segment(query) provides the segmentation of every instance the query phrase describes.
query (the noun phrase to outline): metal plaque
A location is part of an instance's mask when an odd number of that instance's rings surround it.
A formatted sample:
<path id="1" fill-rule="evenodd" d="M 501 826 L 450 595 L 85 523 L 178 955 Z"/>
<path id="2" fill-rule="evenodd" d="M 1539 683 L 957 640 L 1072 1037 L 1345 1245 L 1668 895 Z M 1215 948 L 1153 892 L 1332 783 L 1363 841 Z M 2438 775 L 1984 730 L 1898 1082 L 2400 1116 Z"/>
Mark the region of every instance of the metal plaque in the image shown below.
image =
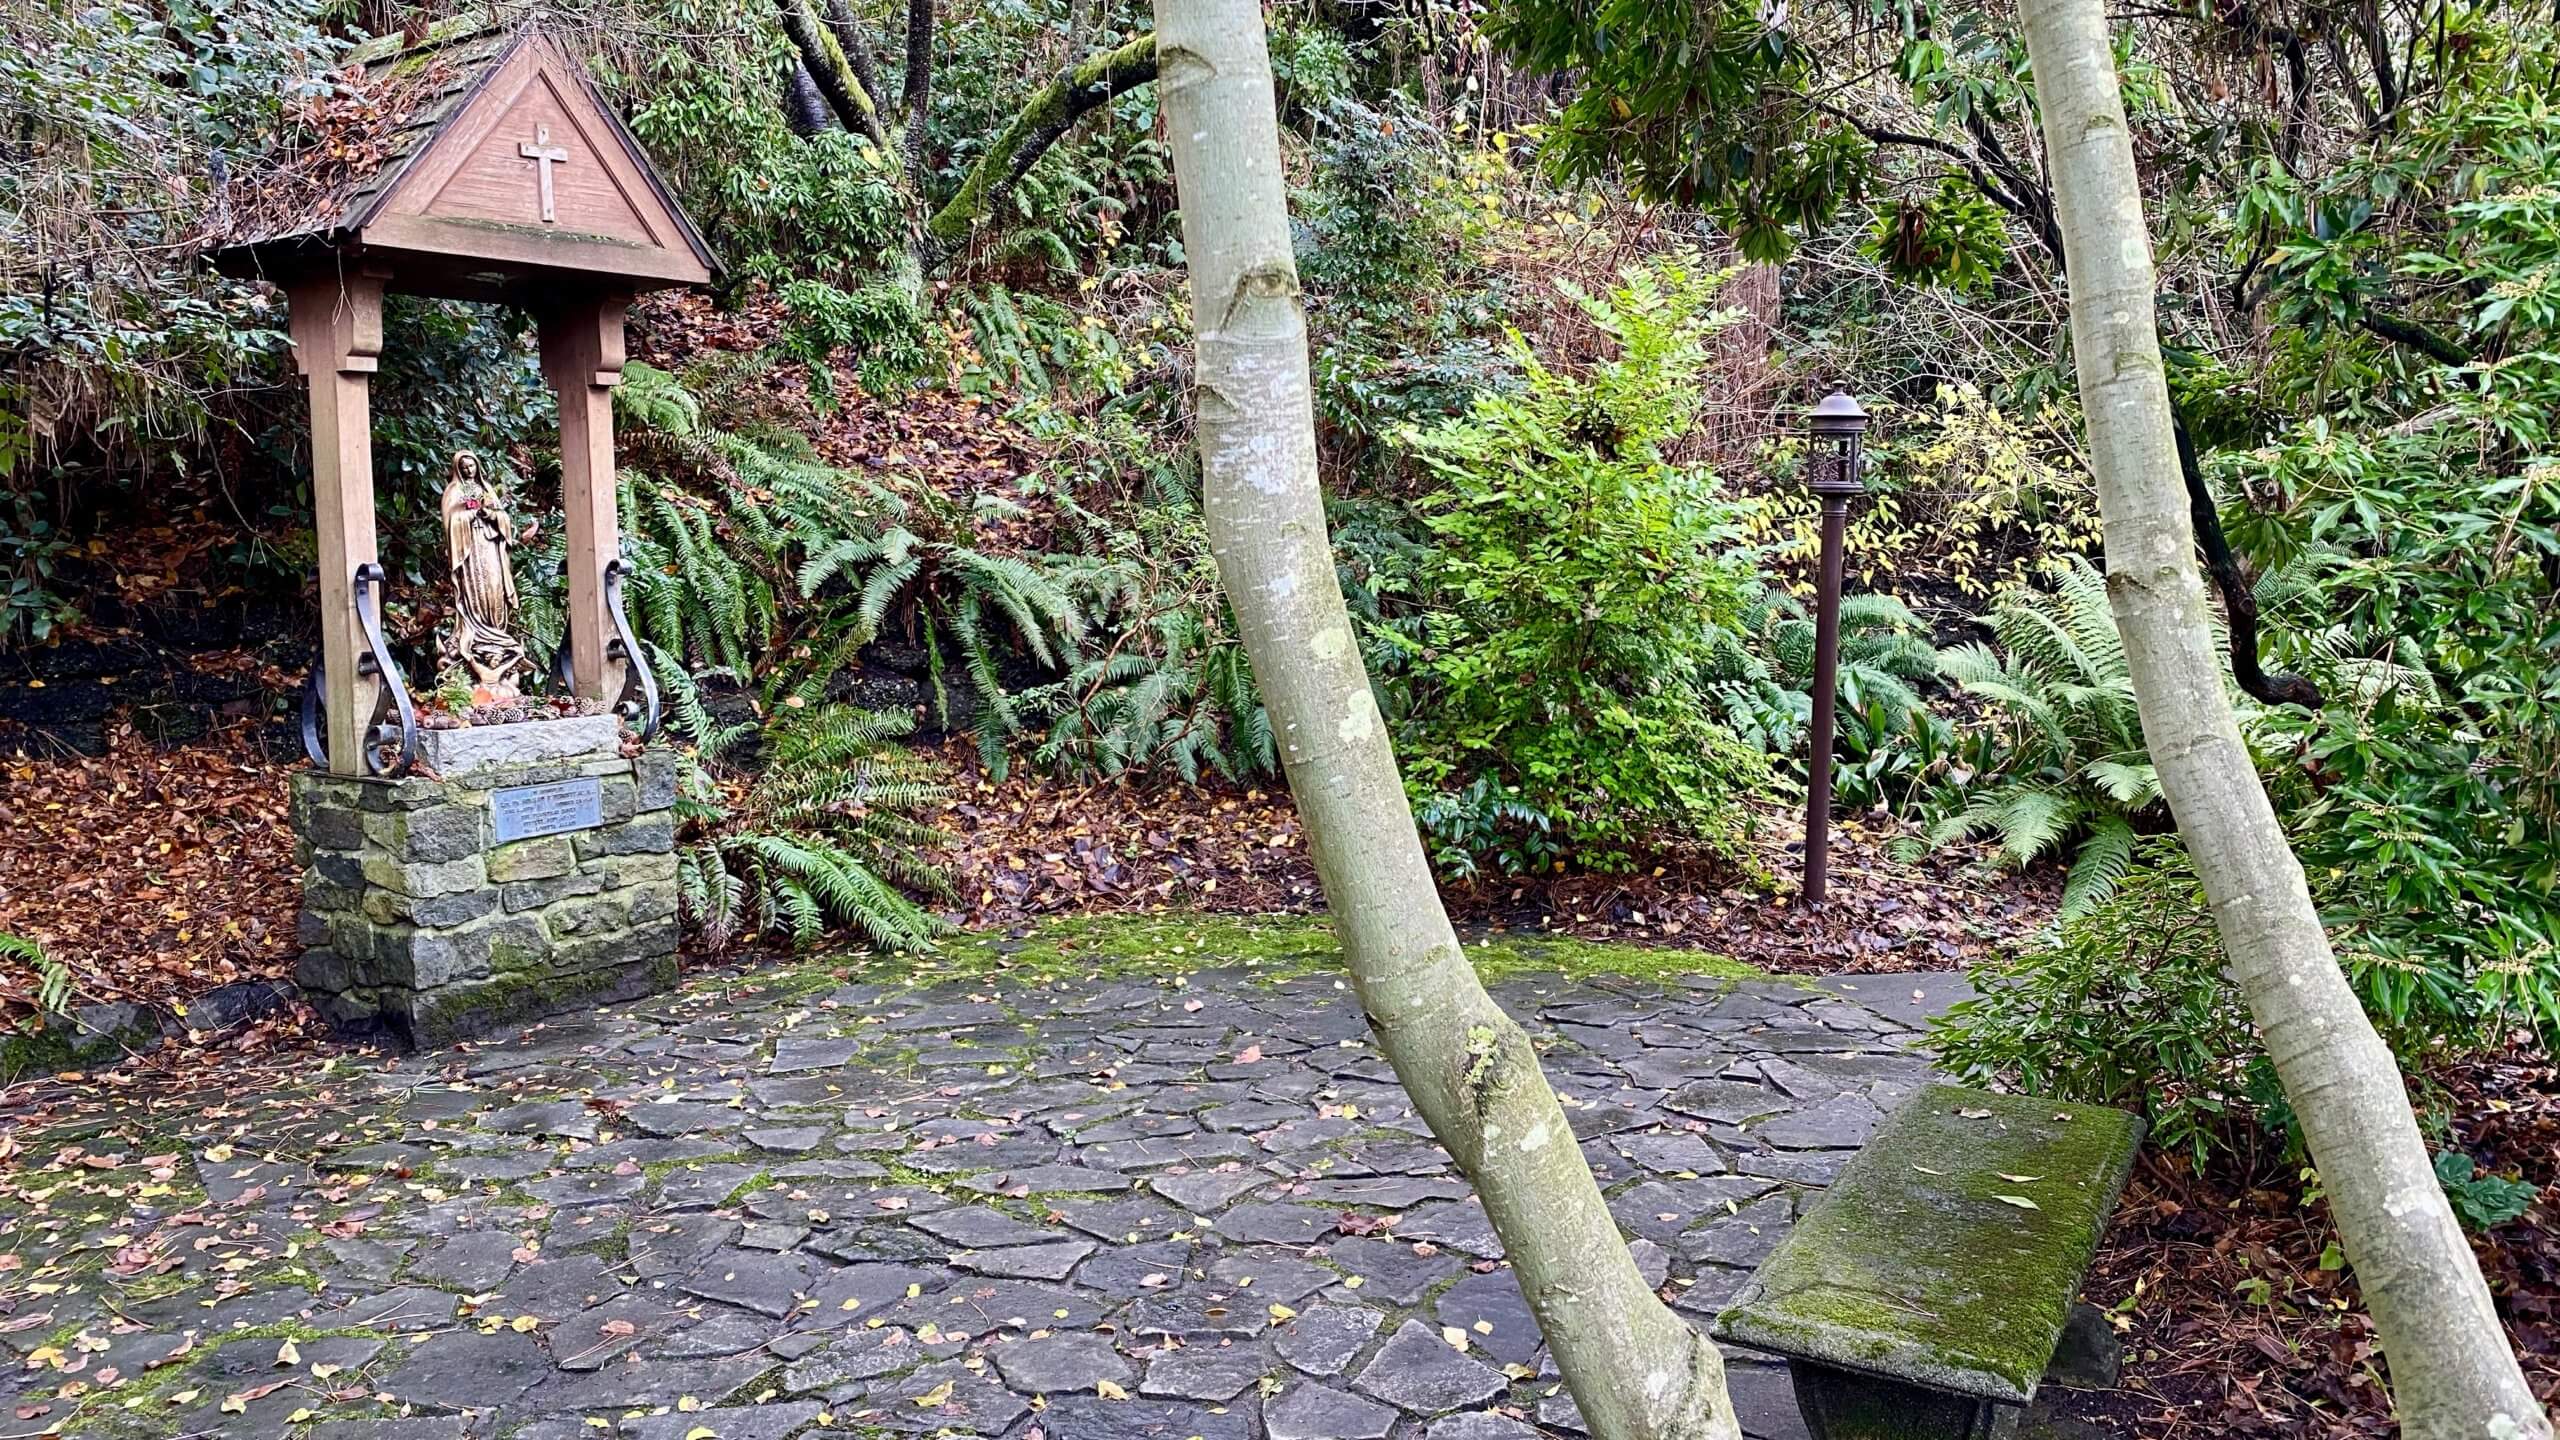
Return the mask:
<path id="1" fill-rule="evenodd" d="M 492 820 L 495 843 L 597 827 L 602 823 L 600 779 L 588 777 L 542 784 L 498 789 L 492 793 Z"/>

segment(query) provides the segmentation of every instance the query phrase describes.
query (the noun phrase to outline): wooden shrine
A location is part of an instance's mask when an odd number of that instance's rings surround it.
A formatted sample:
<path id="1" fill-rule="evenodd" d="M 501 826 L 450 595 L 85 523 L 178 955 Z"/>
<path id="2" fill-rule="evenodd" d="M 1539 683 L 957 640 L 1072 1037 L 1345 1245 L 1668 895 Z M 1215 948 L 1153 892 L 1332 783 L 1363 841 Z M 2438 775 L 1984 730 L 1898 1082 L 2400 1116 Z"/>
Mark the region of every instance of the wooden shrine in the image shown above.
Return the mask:
<path id="1" fill-rule="evenodd" d="M 619 552 L 611 394 L 623 368 L 625 307 L 640 290 L 710 282 L 720 266 L 634 139 L 571 56 L 537 27 L 496 25 L 483 13 L 445 22 L 416 37 L 389 35 L 351 51 L 345 87 L 367 119 L 355 145 L 315 147 L 234 200 L 230 238 L 211 257 L 224 273 L 272 281 L 286 291 L 294 353 L 309 390 L 321 616 L 321 701 L 327 769 L 351 776 L 371 769 L 377 719 L 408 709 L 400 674 L 382 643 L 368 391 L 383 344 L 382 299 L 393 292 L 517 305 L 536 313 L 543 369 L 558 398 L 567 559 L 566 648 L 577 695 L 606 702 L 621 696 L 628 676 L 607 597 Z"/>
<path id="2" fill-rule="evenodd" d="M 305 876 L 297 979 L 313 1004 L 337 1024 L 432 1047 L 673 985 L 678 941 L 673 755 L 640 745 L 655 727 L 656 692 L 622 611 L 611 394 L 623 371 L 625 310 L 639 291 L 711 281 L 718 262 L 578 63 L 546 33 L 473 16 L 361 46 L 320 117 L 331 133 L 230 195 L 229 239 L 212 257 L 224 272 L 281 286 L 310 403 L 322 652 L 305 695 L 305 740 L 315 767 L 293 778 L 293 818 Z M 383 299 L 394 292 L 514 305 L 536 315 L 542 367 L 559 400 L 567 621 L 553 676 L 578 699 L 541 717 L 507 705 L 530 661 L 508 625 L 516 598 L 510 512 L 469 454 L 457 455 L 443 496 L 454 622 L 439 653 L 477 672 L 470 714 L 448 707 L 423 728 L 381 625 L 387 576 L 378 562 L 369 385 L 384 346 Z"/>

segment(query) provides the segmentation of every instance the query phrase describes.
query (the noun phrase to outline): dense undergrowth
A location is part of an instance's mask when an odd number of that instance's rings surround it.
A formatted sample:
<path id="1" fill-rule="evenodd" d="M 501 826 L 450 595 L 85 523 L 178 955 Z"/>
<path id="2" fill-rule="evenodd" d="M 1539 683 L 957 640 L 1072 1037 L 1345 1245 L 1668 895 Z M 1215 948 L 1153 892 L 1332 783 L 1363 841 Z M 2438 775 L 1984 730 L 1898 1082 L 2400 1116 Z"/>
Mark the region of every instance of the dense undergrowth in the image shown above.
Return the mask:
<path id="1" fill-rule="evenodd" d="M 1817 524 L 1793 408 L 1844 384 L 1878 415 L 1851 538 L 1838 797 L 1919 847 L 1986 835 L 2011 865 L 2068 865 L 2064 926 L 2028 944 L 1947 1051 L 1972 1070 L 2150 1108 L 2172 1142 L 2204 1154 L 2285 1130 L 2179 864 L 2104 593 L 2058 298 L 2016 37 L 2004 17 L 1907 6 L 1881 28 L 1826 10 L 1735 15 L 1770 44 L 1701 58 L 1697 90 L 1651 85 L 1652 48 L 1593 51 L 1572 7 L 1515 0 L 1470 23 L 1324 4 L 1276 6 L 1274 39 L 1339 571 L 1436 860 L 1451 883 L 1654 868 L 1668 854 L 1717 856 L 1757 887 L 1749 839 L 1799 799 L 1812 671 L 1805 585 Z M 1117 81 L 1002 186 L 1012 119 L 1059 69 L 1141 40 L 1143 6 L 945 4 L 929 73 L 884 101 L 878 134 L 829 107 L 782 20 L 814 11 L 713 0 L 600 0 L 555 14 L 730 263 L 717 342 L 680 306 L 648 306 L 618 403 L 635 610 L 687 752 L 686 909 L 707 945 L 846 928 L 882 949 L 927 945 L 946 928 L 926 818 L 941 783 L 899 736 L 967 732 L 985 771 L 1270 782 L 1276 747 L 1217 578 L 1189 455 L 1186 297 L 1152 90 Z M 2560 460 L 2560 137 L 2549 25 L 2493 6 L 2413 0 L 2367 9 L 2383 45 L 2305 58 L 2248 15 L 2158 15 L 2126 29 L 2122 57 L 2158 214 L 2176 397 L 2222 535 L 2248 737 L 2360 993 L 2412 1062 L 2560 1028 Z M 37 648 L 185 594 L 298 594 L 313 558 L 298 412 L 272 297 L 192 265 L 233 183 L 356 122 L 334 62 L 359 32 L 410 18 L 288 0 L 150 14 L 22 7 L 2 59 L 0 314 L 0 645 Z M 414 644 L 437 624 L 432 487 L 459 446 L 541 508 L 552 419 L 521 315 L 405 300 L 391 312 L 375 435 L 397 632 Z M 972 396 L 1028 457 L 999 475 L 846 434 L 924 390 Z M 185 576 L 123 573 L 113 539 L 141 513 L 189 504 L 204 534 Z M 1865 79 L 1821 103 L 1655 114 L 1703 95 L 1798 95 L 1833 58 Z M 905 7 L 850 6 L 855 66 L 885 76 Z M 556 630 L 557 542 L 519 551 L 539 646 Z M 15 965 L 5 993 L 32 1003 L 43 972 Z"/>

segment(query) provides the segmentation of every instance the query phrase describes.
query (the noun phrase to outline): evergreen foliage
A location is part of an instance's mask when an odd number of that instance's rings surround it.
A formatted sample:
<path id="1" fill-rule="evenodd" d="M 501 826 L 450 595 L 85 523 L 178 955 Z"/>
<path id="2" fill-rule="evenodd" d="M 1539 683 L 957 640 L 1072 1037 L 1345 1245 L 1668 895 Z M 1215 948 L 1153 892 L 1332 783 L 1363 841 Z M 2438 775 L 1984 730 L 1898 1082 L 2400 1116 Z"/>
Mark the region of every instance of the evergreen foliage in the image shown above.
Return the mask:
<path id="1" fill-rule="evenodd" d="M 929 854 L 949 838 L 925 818 L 950 795 L 922 760 L 895 743 L 913 730 L 913 717 L 848 707 L 784 705 L 762 727 L 692 728 L 698 746 L 680 787 L 679 813 L 689 836 L 679 849 L 679 896 L 686 916 L 715 950 L 742 936 L 766 931 L 806 946 L 831 925 L 849 925 L 878 950 L 920 949 L 953 928 L 906 894 L 948 895 L 949 884 Z M 679 684 L 678 723 L 689 728 L 706 724 L 692 685 Z M 728 760 L 751 732 L 758 741 L 755 769 L 742 780 Z"/>
<path id="2" fill-rule="evenodd" d="M 1963 645 L 1940 656 L 1941 669 L 1961 690 L 1985 703 L 1999 739 L 1990 768 L 1961 785 L 1961 806 L 1931 828 L 1934 845 L 1986 832 L 1997 840 L 2002 859 L 2020 866 L 2077 843 L 2062 910 L 2066 918 L 2082 915 L 2113 891 L 2131 868 L 2137 829 L 2163 819 L 2158 779 L 2143 744 L 2132 681 L 2099 570 L 2074 556 L 2057 569 L 2052 591 L 2013 587 L 1997 600 L 1988 620 L 1999 646 Z"/>
<path id="3" fill-rule="evenodd" d="M 1468 828 L 1513 812 L 1581 865 L 1626 867 L 1643 841 L 1674 830 L 1742 862 L 1743 798 L 1766 779 L 1765 757 L 1715 721 L 1704 682 L 1720 628 L 1737 620 L 1755 589 L 1750 564 L 1737 543 L 1736 511 L 1703 468 L 1666 461 L 1661 448 L 1688 428 L 1710 336 L 1725 318 L 1710 308 L 1720 277 L 1681 256 L 1627 271 L 1613 292 L 1576 298 L 1617 352 L 1577 375 L 1554 372 L 1515 340 L 1524 387 L 1480 396 L 1465 417 L 1402 438 L 1444 487 L 1421 502 L 1422 521 L 1440 548 L 1402 708 L 1406 772 L 1421 811 L 1455 813 L 1441 794 L 1498 796 L 1509 812 L 1473 807 Z M 1506 866 L 1527 858 L 1520 847 L 1495 847 Z"/>

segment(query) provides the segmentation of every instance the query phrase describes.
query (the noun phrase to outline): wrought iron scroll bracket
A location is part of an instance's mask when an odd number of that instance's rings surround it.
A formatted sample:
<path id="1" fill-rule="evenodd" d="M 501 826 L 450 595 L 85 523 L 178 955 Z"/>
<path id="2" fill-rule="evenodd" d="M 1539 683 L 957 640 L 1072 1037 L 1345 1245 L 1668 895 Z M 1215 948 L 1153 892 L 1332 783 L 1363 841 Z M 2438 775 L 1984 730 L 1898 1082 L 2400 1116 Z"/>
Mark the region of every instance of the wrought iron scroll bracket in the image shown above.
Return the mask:
<path id="1" fill-rule="evenodd" d="M 388 580 L 381 564 L 370 562 L 356 567 L 352 577 L 352 598 L 365 644 L 357 659 L 358 674 L 373 676 L 381 681 L 372 715 L 366 719 L 361 746 L 364 772 L 389 778 L 404 775 L 413 767 L 417 756 L 418 730 L 415 708 L 398 664 L 391 659 L 390 647 L 381 622 L 381 592 Z M 325 740 L 326 676 L 323 662 L 316 657 L 302 689 L 301 720 L 304 750 L 314 765 L 326 769 L 330 763 Z M 387 764 L 380 759 L 381 750 L 397 745 L 397 758 Z"/>
<path id="2" fill-rule="evenodd" d="M 630 629 L 622 597 L 622 580 L 631 571 L 626 559 L 618 557 L 606 563 L 602 576 L 602 600 L 611 632 L 605 644 L 607 659 L 625 661 L 624 685 L 612 708 L 632 726 L 639 739 L 644 742 L 654 737 L 661 725 L 660 697 L 653 676 Z M 567 695 L 575 689 L 572 640 L 565 634 L 554 653 L 552 681 L 559 692 Z"/>
<path id="3" fill-rule="evenodd" d="M 393 660 L 381 621 L 381 591 L 386 585 L 386 572 L 377 561 L 358 566 L 353 577 L 353 600 L 366 642 L 366 651 L 358 656 L 358 673 L 376 676 L 382 683 L 382 691 L 366 729 L 365 766 L 371 773 L 394 776 L 405 774 L 417 760 L 418 730 L 415 708 L 397 663 Z M 377 760 L 377 749 L 397 741 L 398 759 L 387 767 Z"/>
<path id="4" fill-rule="evenodd" d="M 604 566 L 602 590 L 604 609 L 614 631 L 606 646 L 607 658 L 625 661 L 624 693 L 615 706 L 633 725 L 641 742 L 653 738 L 660 726 L 660 700 L 654 678 L 629 627 L 622 598 L 622 581 L 629 568 L 626 560 L 619 555 Z"/>

